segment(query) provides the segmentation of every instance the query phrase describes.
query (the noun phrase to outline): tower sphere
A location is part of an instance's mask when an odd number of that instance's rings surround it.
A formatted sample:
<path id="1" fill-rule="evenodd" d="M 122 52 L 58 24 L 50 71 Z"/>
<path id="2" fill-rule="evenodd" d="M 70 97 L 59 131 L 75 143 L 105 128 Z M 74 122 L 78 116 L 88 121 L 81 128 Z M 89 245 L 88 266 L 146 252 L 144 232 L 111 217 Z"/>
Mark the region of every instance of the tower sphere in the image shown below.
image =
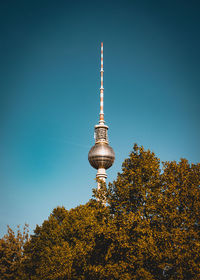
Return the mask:
<path id="1" fill-rule="evenodd" d="M 89 152 L 88 157 L 88 159 L 92 167 L 93 167 L 96 169 L 102 168 L 107 169 L 111 167 L 115 159 L 115 154 L 113 150 L 108 144 L 104 143 L 96 143 L 91 149 Z"/>

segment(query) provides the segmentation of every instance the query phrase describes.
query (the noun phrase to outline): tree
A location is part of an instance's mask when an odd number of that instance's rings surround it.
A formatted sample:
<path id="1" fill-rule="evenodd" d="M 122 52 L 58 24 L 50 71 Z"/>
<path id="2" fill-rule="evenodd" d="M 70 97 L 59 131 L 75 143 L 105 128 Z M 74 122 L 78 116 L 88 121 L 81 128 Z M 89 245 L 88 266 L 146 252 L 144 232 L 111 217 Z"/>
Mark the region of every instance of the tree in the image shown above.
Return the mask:
<path id="1" fill-rule="evenodd" d="M 172 279 L 200 279 L 200 164 L 189 164 L 187 160 L 181 159 L 180 163 L 172 162 L 167 162 L 163 163 L 164 167 L 164 171 L 161 176 L 162 188 L 156 207 L 157 217 L 153 222 L 157 232 L 161 232 L 157 236 L 157 243 L 160 250 L 161 261 L 160 265 L 163 269 L 167 268 L 165 275 Z"/>
<path id="2" fill-rule="evenodd" d="M 141 279 L 198 279 L 200 275 L 199 268 L 199 238 L 200 172 L 200 165 L 190 165 L 186 160 L 182 160 L 178 163 L 174 162 L 165 162 L 161 170 L 160 160 L 150 151 L 135 145 L 130 157 L 124 161 L 121 172 L 107 190 L 103 181 L 100 191 L 94 191 L 97 201 L 92 200 L 85 205 L 82 205 L 68 211 L 63 208 L 55 208 L 48 220 L 44 222 L 42 226 L 37 228 L 26 248 L 26 260 L 28 268 L 32 267 L 29 277 L 33 279 L 53 279 L 57 280 L 72 279 L 96 279 L 105 280 L 124 279 L 128 280 Z M 106 196 L 107 206 L 104 205 Z"/>
<path id="3" fill-rule="evenodd" d="M 54 209 L 48 220 L 43 223 L 41 227 L 37 226 L 34 234 L 26 245 L 25 249 L 26 259 L 24 263 L 24 267 L 30 279 L 57 279 L 61 280 L 68 279 L 98 279 L 98 277 L 105 264 L 104 255 L 108 245 L 104 234 L 106 226 L 108 222 L 108 209 L 101 204 L 93 200 L 85 205 L 82 205 L 68 211 L 61 207 Z"/>
<path id="4" fill-rule="evenodd" d="M 160 161 L 153 153 L 135 145 L 134 149 L 129 158 L 125 160 L 122 166 L 122 173 L 118 173 L 117 180 L 110 184 L 107 195 L 107 199 L 111 213 L 114 217 L 113 222 L 116 226 L 115 237 L 115 243 L 110 254 L 110 261 L 116 263 L 120 264 L 119 271 L 117 279 L 123 278 L 123 275 L 127 275 L 125 279 L 157 279 L 152 272 L 158 269 L 157 265 L 158 261 L 156 241 L 153 237 L 153 233 L 151 229 L 151 219 L 155 214 L 156 216 L 155 205 L 160 189 Z"/>
<path id="5" fill-rule="evenodd" d="M 11 279 L 34 280 L 88 280 L 115 280 L 119 279 L 128 280 L 141 280 L 145 279 L 152 280 L 195 280 L 200 279 L 200 176 L 200 164 L 189 164 L 187 160 L 181 159 L 178 163 L 174 161 L 161 163 L 154 153 L 141 147 L 135 145 L 129 157 L 124 162 L 122 166 L 122 172 L 118 174 L 117 179 L 106 188 L 105 183 L 101 182 L 101 190 L 94 190 L 95 199 L 68 211 L 63 207 L 56 207 L 49 217 L 41 226 L 37 226 L 32 236 L 28 240 L 18 233 L 17 238 L 10 228 L 7 236 L 0 241 L 0 278 L 4 280 Z"/>
<path id="6" fill-rule="evenodd" d="M 116 237 L 116 242 L 112 249 L 111 260 L 117 255 L 117 262 L 123 262 L 123 270 L 128 272 L 127 279 L 200 279 L 200 233 L 199 229 L 200 197 L 200 164 L 189 164 L 187 160 L 182 159 L 179 163 L 173 162 L 169 162 L 163 163 L 163 168 L 162 173 L 159 167 L 161 162 L 157 159 L 153 153 L 135 145 L 130 157 L 124 161 L 122 168 L 122 173 L 118 175 L 117 180 L 110 184 L 107 197 L 111 213 L 114 215 L 114 222 L 117 228 Z"/>
<path id="7" fill-rule="evenodd" d="M 29 236 L 28 233 L 28 225 L 25 225 L 22 234 L 18 225 L 18 229 L 16 235 L 13 230 L 8 226 L 8 231 L 6 235 L 0 240 L 0 279 L 5 280 L 20 280 L 24 279 L 25 275 L 23 273 L 22 268 L 22 264 L 24 256 L 24 245 L 27 241 Z"/>

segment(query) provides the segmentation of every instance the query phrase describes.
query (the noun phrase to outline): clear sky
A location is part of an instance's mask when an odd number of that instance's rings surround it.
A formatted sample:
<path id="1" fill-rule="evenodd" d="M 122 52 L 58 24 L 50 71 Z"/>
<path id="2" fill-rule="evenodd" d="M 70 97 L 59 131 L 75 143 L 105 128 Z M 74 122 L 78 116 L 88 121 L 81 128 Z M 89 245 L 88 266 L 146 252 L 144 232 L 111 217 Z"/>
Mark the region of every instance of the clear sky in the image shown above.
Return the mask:
<path id="1" fill-rule="evenodd" d="M 87 159 L 88 151 L 94 143 L 93 133 L 94 125 L 98 123 L 99 111 L 100 66 L 100 42 L 104 42 L 104 69 L 105 119 L 109 129 L 110 145 L 114 148 L 116 155 L 115 165 L 108 171 L 108 182 L 115 179 L 123 161 L 129 155 L 134 143 L 142 145 L 147 149 L 151 149 L 163 161 L 178 160 L 182 157 L 194 163 L 199 162 L 200 156 L 199 108 L 200 98 L 200 1 L 168 0 L 94 1 L 17 0 L 19 1 L 1 1 L 0 8 L 0 176 L 0 237 L 5 233 L 7 224 L 14 228 L 17 224 L 29 223 L 31 230 L 49 216 L 54 207 L 63 205 L 68 209 L 87 202 L 91 198 L 92 188 L 96 186 L 95 180 L 96 170 L 90 166 Z"/>

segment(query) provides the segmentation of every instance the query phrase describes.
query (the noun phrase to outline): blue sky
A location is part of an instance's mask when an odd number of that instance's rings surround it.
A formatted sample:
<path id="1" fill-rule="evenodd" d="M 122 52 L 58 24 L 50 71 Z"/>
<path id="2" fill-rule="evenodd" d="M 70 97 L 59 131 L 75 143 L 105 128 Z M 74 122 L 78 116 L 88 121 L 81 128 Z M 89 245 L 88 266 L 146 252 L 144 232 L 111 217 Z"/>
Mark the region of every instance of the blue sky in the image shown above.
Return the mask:
<path id="1" fill-rule="evenodd" d="M 135 142 L 153 151 L 163 161 L 178 160 L 183 157 L 194 163 L 199 162 L 200 154 L 199 144 L 200 140 L 199 121 L 200 84 L 199 80 L 200 68 L 200 6 L 198 1 L 157 0 L 149 1 L 68 1 L 36 0 L 22 1 L 1 1 L 0 14 L 0 127 L 1 131 L 0 146 L 1 193 L 0 198 L 0 236 L 5 233 L 7 224 L 14 228 L 18 224 L 28 223 L 31 230 L 49 216 L 54 207 L 63 205 L 68 209 L 87 202 L 91 198 L 96 172 L 89 164 L 87 159 L 88 151 L 94 143 L 93 135 L 94 125 L 98 123 L 99 111 L 100 63 L 100 42 L 104 43 L 104 105 L 106 123 L 109 127 L 110 145 L 115 149 L 116 159 L 114 166 L 108 170 L 108 182 L 115 179 L 123 161 L 129 154 Z"/>

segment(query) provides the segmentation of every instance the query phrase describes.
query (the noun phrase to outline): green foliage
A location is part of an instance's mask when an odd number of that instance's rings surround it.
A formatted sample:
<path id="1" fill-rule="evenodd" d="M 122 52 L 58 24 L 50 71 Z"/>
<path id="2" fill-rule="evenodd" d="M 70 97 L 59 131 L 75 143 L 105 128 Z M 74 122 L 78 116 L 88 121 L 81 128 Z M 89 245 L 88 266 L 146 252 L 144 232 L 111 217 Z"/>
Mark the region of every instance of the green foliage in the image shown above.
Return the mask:
<path id="1" fill-rule="evenodd" d="M 113 255 L 121 256 L 120 261 L 125 261 L 126 269 L 130 275 L 130 279 L 200 279 L 200 245 L 199 223 L 200 197 L 200 165 L 189 164 L 186 160 L 182 159 L 179 163 L 173 162 L 169 162 L 163 163 L 163 171 L 160 170 L 160 161 L 153 153 L 135 145 L 133 151 L 123 164 L 122 169 L 122 173 L 118 175 L 117 180 L 109 185 L 107 200 L 110 206 L 110 210 L 114 215 L 114 222 L 118 228 L 117 237 L 119 241 L 117 245 L 113 250 Z"/>
<path id="2" fill-rule="evenodd" d="M 104 240 L 104 230 L 108 222 L 108 209 L 95 201 L 90 201 L 88 204 L 79 206 L 67 212 L 64 208 L 56 208 L 50 216 L 48 220 L 44 222 L 42 226 L 36 228 L 35 232 L 30 241 L 26 246 L 25 250 L 27 258 L 25 263 L 26 271 L 31 271 L 32 279 L 93 279 L 92 277 L 97 274 L 97 266 L 104 264 L 104 255 L 106 244 L 106 240 Z"/>
<path id="3" fill-rule="evenodd" d="M 162 187 L 162 195 L 160 195 L 156 208 L 159 219 L 155 220 L 154 225 L 159 229 L 160 235 L 157 236 L 157 240 L 160 250 L 160 254 L 162 262 L 162 266 L 166 265 L 171 268 L 172 274 L 170 279 L 200 279 L 200 223 L 200 165 L 189 164 L 187 160 L 181 159 L 180 163 L 172 162 L 168 162 L 164 163 L 164 171 L 161 177 Z"/>
<path id="4" fill-rule="evenodd" d="M 117 245 L 113 249 L 113 255 L 121 256 L 119 261 L 124 261 L 127 271 L 129 271 L 130 279 L 200 279 L 200 233 L 199 229 L 200 191 L 200 164 L 194 165 L 190 165 L 187 160 L 183 159 L 178 163 L 174 162 L 169 162 L 163 163 L 163 171 L 160 170 L 160 163 L 153 153 L 135 145 L 134 149 L 129 158 L 124 161 L 122 168 L 122 173 L 118 175 L 117 180 L 109 185 L 107 200 L 110 206 L 110 210 L 114 217 L 113 221 L 116 225 L 118 230 L 116 234 Z"/>
<path id="5" fill-rule="evenodd" d="M 19 232 L 17 236 L 9 229 L 8 234 L 0 242 L 0 279 L 55 280 L 88 280 L 112 280 L 116 279 L 131 280 L 147 279 L 152 280 L 173 279 L 186 280 L 200 279 L 200 172 L 200 164 L 189 164 L 187 160 L 183 159 L 178 163 L 174 162 L 165 162 L 161 164 L 159 159 L 151 152 L 135 145 L 128 159 L 125 160 L 122 166 L 122 172 L 118 174 L 117 179 L 106 189 L 105 183 L 99 182 L 101 186 L 99 190 L 94 190 L 95 199 L 68 211 L 63 207 L 56 208 L 49 217 L 41 226 L 37 226 L 30 239 L 22 238 Z"/>
<path id="6" fill-rule="evenodd" d="M 24 258 L 25 257 L 23 253 L 24 249 L 24 245 L 28 240 L 28 225 L 25 225 L 22 234 L 21 232 L 18 225 L 18 229 L 16 235 L 15 234 L 13 230 L 8 226 L 8 231 L 6 235 L 0 240 L 0 279 L 5 280 L 19 280 L 24 279 L 25 276 L 23 272 L 22 266 L 22 262 Z"/>

